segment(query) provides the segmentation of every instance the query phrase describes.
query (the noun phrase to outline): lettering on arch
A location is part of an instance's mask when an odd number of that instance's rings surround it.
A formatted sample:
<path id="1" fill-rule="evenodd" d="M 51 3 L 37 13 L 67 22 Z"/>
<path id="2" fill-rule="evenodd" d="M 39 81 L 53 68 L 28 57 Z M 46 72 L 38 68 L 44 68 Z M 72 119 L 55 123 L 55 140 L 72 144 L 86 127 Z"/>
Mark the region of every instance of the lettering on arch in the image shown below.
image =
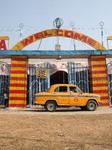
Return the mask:
<path id="1" fill-rule="evenodd" d="M 88 36 L 81 33 L 69 30 L 57 29 L 48 29 L 50 30 L 45 30 L 31 35 L 27 37 L 12 47 L 11 50 L 21 50 L 30 44 L 34 42 L 43 38 L 53 37 L 54 36 L 58 36 L 70 38 L 77 40 L 78 40 L 85 43 L 89 45 L 95 49 L 98 50 L 106 50 L 106 48 L 99 43 L 99 42 Z"/>

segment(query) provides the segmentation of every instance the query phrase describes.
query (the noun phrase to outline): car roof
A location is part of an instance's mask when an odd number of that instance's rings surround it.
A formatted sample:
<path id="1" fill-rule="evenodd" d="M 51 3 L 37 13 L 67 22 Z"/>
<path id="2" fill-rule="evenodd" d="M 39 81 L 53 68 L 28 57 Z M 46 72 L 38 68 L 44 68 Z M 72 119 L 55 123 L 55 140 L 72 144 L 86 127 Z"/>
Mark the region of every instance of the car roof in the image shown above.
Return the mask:
<path id="1" fill-rule="evenodd" d="M 54 84 L 52 85 L 51 86 L 48 90 L 50 92 L 54 91 L 54 89 L 60 86 L 69 86 L 67 87 L 72 86 L 76 87 L 76 85 L 72 84 Z"/>
<path id="2" fill-rule="evenodd" d="M 53 84 L 53 86 L 52 84 L 50 88 L 53 89 L 59 86 L 77 86 L 73 84 Z"/>

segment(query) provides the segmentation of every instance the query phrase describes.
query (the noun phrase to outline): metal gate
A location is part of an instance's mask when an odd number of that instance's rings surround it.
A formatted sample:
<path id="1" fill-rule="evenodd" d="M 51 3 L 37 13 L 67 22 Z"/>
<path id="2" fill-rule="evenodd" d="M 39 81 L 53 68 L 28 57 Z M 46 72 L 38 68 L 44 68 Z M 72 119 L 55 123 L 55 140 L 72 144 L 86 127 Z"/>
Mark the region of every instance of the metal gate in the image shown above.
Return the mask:
<path id="1" fill-rule="evenodd" d="M 27 105 L 29 105 L 29 106 L 34 104 L 34 96 L 36 92 L 42 92 L 47 90 L 50 86 L 50 71 L 52 70 L 51 67 L 50 63 L 42 63 L 44 64 L 33 65 L 29 65 L 28 74 L 28 84 L 27 101 Z M 85 67 L 78 63 L 68 62 L 68 83 L 72 83 L 78 85 L 84 93 L 85 92 L 89 92 L 89 81 L 88 72 L 89 68 L 87 66 Z"/>
<path id="2" fill-rule="evenodd" d="M 34 97 L 35 93 L 40 92 L 46 91 L 50 86 L 50 64 L 48 63 L 42 63 L 44 64 L 33 65 L 29 65 L 28 72 L 28 85 L 27 100 L 27 105 L 33 105 L 34 103 Z"/>
<path id="3" fill-rule="evenodd" d="M 0 107 L 4 107 L 5 102 L 4 104 L 5 100 L 4 102 L 4 93 L 6 92 L 8 95 L 9 91 L 9 84 L 10 70 L 10 65 L 4 62 L 0 61 Z"/>
<path id="4" fill-rule="evenodd" d="M 111 106 L 112 104 L 112 60 L 111 62 L 107 64 L 107 71 L 108 77 L 108 81 L 109 95 L 109 102 Z"/>
<path id="5" fill-rule="evenodd" d="M 79 88 L 80 86 L 80 89 L 84 92 L 89 92 L 89 72 L 88 74 L 89 70 L 89 67 L 87 66 L 82 66 L 80 63 L 68 62 L 68 83 L 71 83 L 76 84 Z"/>

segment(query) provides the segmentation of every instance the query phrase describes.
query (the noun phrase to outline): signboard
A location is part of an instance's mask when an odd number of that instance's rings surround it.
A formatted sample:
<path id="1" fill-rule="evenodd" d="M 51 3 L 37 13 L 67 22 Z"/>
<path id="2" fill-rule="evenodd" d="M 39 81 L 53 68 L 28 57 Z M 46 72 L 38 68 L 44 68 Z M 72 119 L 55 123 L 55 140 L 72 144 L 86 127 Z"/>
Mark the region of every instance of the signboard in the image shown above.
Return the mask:
<path id="1" fill-rule="evenodd" d="M 36 71 L 36 78 L 48 78 L 48 69 L 41 68 L 37 68 Z"/>

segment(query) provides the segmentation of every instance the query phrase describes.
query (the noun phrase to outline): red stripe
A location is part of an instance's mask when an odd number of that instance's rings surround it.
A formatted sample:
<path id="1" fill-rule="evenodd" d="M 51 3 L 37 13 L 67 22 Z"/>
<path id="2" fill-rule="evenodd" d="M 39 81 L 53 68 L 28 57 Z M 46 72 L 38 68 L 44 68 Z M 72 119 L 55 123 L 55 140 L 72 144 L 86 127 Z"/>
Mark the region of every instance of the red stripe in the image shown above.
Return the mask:
<path id="1" fill-rule="evenodd" d="M 26 86 L 25 82 L 24 84 L 16 83 L 10 83 L 10 88 L 11 86 L 14 87 L 26 87 Z"/>
<path id="2" fill-rule="evenodd" d="M 9 107 L 24 107 L 22 108 L 26 107 L 26 104 L 9 104 Z"/>
<path id="3" fill-rule="evenodd" d="M 92 71 L 92 74 L 106 74 L 106 70 L 100 70 L 98 71 Z"/>
<path id="4" fill-rule="evenodd" d="M 11 97 L 10 95 L 9 101 L 16 100 L 22 100 L 26 101 L 26 98 L 24 97 Z"/>
<path id="5" fill-rule="evenodd" d="M 93 93 L 99 94 L 106 93 L 107 95 L 108 91 L 109 90 L 104 90 L 100 89 L 98 90 L 93 90 Z"/>
<path id="6" fill-rule="evenodd" d="M 19 81 L 17 80 L 26 81 L 27 79 L 27 77 L 10 77 L 10 80 L 16 80 Z"/>
<path id="7" fill-rule="evenodd" d="M 108 100 L 109 102 L 109 96 L 101 96 L 101 99 L 104 100 Z"/>
<path id="8" fill-rule="evenodd" d="M 92 80 L 100 80 L 105 81 L 103 80 L 107 81 L 107 78 L 105 77 L 92 77 Z"/>
<path id="9" fill-rule="evenodd" d="M 101 87 L 105 86 L 109 86 L 108 85 L 107 83 L 96 83 L 98 84 L 92 83 L 94 87 L 98 87 L 103 86 Z"/>
<path id="10" fill-rule="evenodd" d="M 10 90 L 10 93 L 17 94 L 25 94 L 26 92 L 26 90 Z"/>
<path id="11" fill-rule="evenodd" d="M 90 62 L 91 61 L 105 61 L 105 57 L 101 58 L 91 58 Z"/>
<path id="12" fill-rule="evenodd" d="M 11 67 L 25 67 L 26 69 L 27 65 L 28 64 L 11 64 Z"/>
<path id="13" fill-rule="evenodd" d="M 11 73 L 14 74 L 27 74 L 27 71 L 25 70 L 11 70 Z"/>
<path id="14" fill-rule="evenodd" d="M 92 67 L 104 67 L 105 69 L 106 65 L 107 64 L 94 64 L 90 66 Z M 100 69 L 101 68 L 99 68 L 99 69 Z"/>
<path id="15" fill-rule="evenodd" d="M 12 61 L 25 61 L 26 63 L 27 59 L 28 58 L 12 58 Z"/>
<path id="16" fill-rule="evenodd" d="M 109 106 L 109 103 L 101 103 L 100 106 Z"/>

